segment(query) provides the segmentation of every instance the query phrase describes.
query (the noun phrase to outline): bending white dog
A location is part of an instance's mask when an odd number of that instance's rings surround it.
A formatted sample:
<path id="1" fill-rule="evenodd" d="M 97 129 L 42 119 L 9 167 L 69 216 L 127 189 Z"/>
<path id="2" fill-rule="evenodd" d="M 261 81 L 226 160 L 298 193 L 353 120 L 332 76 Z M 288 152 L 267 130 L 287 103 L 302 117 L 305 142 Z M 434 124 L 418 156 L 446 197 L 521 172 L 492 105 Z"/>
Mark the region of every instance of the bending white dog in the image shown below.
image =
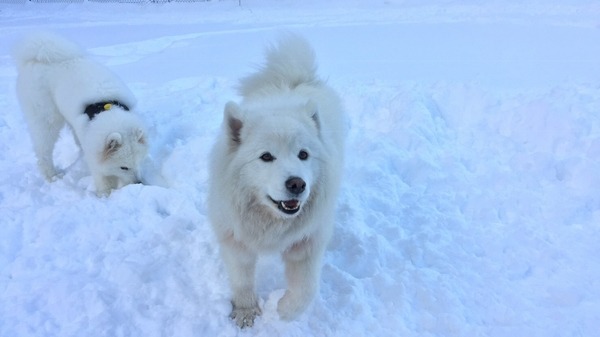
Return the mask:
<path id="1" fill-rule="evenodd" d="M 337 94 L 317 77 L 313 50 L 304 39 L 291 35 L 281 40 L 277 46 L 268 51 L 266 64 L 261 71 L 242 80 L 240 90 L 244 98 L 240 105 L 230 101 L 225 107 L 222 132 L 212 150 L 208 203 L 210 218 L 221 247 L 221 252 L 228 272 L 233 293 L 231 316 L 240 327 L 252 326 L 256 316 L 261 314 L 255 290 L 254 274 L 258 254 L 265 252 L 281 252 L 285 264 L 288 289 L 280 300 L 277 309 L 281 318 L 287 320 L 294 319 L 306 309 L 317 291 L 322 257 L 333 230 L 336 199 L 339 188 L 343 157 L 344 129 L 343 112 Z"/>
<path id="2" fill-rule="evenodd" d="M 77 45 L 60 37 L 49 34 L 36 34 L 25 39 L 15 47 L 14 57 L 18 65 L 17 94 L 28 125 L 39 167 L 45 178 L 51 181 L 60 175 L 53 162 L 53 150 L 61 129 L 67 123 L 71 126 L 77 142 L 83 150 L 84 157 L 93 176 L 98 195 L 108 195 L 112 189 L 140 181 L 140 165 L 147 153 L 147 143 L 142 122 L 132 111 L 136 102 L 133 95 L 117 76 L 105 67 L 87 57 Z"/>

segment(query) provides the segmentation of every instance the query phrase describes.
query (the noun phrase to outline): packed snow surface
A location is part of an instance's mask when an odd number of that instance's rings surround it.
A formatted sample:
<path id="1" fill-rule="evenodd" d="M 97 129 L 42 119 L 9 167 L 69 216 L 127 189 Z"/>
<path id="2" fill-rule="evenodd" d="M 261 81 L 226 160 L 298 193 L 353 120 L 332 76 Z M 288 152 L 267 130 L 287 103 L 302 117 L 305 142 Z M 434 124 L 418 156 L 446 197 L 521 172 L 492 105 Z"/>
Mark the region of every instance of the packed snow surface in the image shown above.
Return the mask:
<path id="1" fill-rule="evenodd" d="M 0 301 L 0 336 L 563 336 L 597 336 L 600 332 L 600 3 L 591 0 L 549 1 L 360 0 L 310 1 L 241 0 L 190 3 L 128 4 L 83 2 L 76 4 L 17 3 L 0 5 Z M 342 191 L 336 211 L 335 234 L 324 259 L 320 291 L 310 308 L 295 322 L 282 322 L 275 307 L 286 286 L 279 257 L 271 255 L 260 262 L 256 277 L 263 313 L 252 328 L 239 330 L 229 318 L 229 287 L 216 242 L 206 218 L 207 156 L 220 125 L 224 103 L 237 99 L 236 82 L 261 64 L 263 49 L 285 30 L 304 35 L 315 47 L 321 76 L 341 94 L 347 112 L 349 132 Z M 121 76 L 138 97 L 138 108 L 150 128 L 151 160 L 147 165 L 145 185 L 129 185 L 102 199 L 95 195 L 93 181 L 69 130 L 65 128 L 54 154 L 65 178 L 48 184 L 37 170 L 27 129 L 15 95 L 16 70 L 9 49 L 24 33 L 48 29 L 74 40 Z"/>

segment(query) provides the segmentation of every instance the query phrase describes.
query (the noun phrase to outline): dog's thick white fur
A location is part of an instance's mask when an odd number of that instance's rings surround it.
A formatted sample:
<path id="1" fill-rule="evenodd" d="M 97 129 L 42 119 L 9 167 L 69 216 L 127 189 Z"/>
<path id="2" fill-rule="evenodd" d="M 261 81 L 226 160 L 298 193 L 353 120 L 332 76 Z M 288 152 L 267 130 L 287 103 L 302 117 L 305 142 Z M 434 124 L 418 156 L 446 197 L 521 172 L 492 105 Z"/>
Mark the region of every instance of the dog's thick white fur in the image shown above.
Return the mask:
<path id="1" fill-rule="evenodd" d="M 252 326 L 256 316 L 261 314 L 255 289 L 255 267 L 258 254 L 266 252 L 278 252 L 282 254 L 288 287 L 277 308 L 280 318 L 287 320 L 294 319 L 308 307 L 318 288 L 322 257 L 333 230 L 336 202 L 342 168 L 344 145 L 344 120 L 342 107 L 337 94 L 317 77 L 314 53 L 307 41 L 295 35 L 290 34 L 282 37 L 279 43 L 268 50 L 266 64 L 259 72 L 241 80 L 240 92 L 243 97 L 241 104 L 230 102 L 225 105 L 222 131 L 211 153 L 210 188 L 208 199 L 209 216 L 219 242 L 233 294 L 231 318 L 241 327 Z"/>
<path id="2" fill-rule="evenodd" d="M 147 153 L 146 133 L 142 122 L 138 116 L 130 111 L 126 111 L 123 107 L 134 108 L 136 100 L 126 85 L 111 71 L 104 66 L 89 58 L 79 46 L 57 35 L 46 33 L 38 33 L 27 37 L 16 45 L 13 55 L 18 67 L 17 94 L 28 125 L 39 167 L 45 178 L 51 181 L 60 176 L 53 162 L 53 148 L 66 121 L 71 127 L 94 179 L 97 195 L 108 195 L 111 190 L 140 180 L 140 166 Z M 84 113 L 87 106 L 94 103 L 118 101 L 122 106 L 114 104 L 92 118 Z"/>

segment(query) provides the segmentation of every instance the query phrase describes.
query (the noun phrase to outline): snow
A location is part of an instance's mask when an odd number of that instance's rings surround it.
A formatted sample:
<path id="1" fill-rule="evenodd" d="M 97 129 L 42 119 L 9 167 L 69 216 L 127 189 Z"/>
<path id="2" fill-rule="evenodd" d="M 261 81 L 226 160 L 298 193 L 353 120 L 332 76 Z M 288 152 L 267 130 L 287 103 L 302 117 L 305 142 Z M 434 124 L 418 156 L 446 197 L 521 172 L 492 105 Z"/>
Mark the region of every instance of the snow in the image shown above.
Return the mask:
<path id="1" fill-rule="evenodd" d="M 595 336 L 600 330 L 600 5 L 593 0 L 550 1 L 364 0 L 306 1 L 245 0 L 190 3 L 136 4 L 94 3 L 64 4 L 0 4 L 0 211 L 0 336 Z M 281 322 L 275 308 L 285 286 L 281 263 L 276 255 L 262 259 L 256 276 L 263 314 L 252 328 L 241 331 L 229 320 L 229 290 L 217 246 L 206 217 L 207 155 L 220 124 L 224 103 L 239 99 L 233 87 L 261 61 L 263 48 L 285 30 L 298 32 L 313 42 L 322 75 L 342 96 L 350 121 L 344 181 L 337 209 L 336 231 L 325 257 L 320 292 L 311 307 L 295 322 Z M 115 71 L 132 87 L 151 132 L 151 162 L 146 173 L 149 185 L 129 185 L 104 198 L 96 198 L 91 177 L 69 132 L 65 129 L 55 153 L 59 165 L 67 170 L 64 179 L 49 184 L 38 173 L 27 130 L 15 96 L 16 70 L 9 55 L 11 45 L 28 30 L 52 30 L 75 40 Z"/>

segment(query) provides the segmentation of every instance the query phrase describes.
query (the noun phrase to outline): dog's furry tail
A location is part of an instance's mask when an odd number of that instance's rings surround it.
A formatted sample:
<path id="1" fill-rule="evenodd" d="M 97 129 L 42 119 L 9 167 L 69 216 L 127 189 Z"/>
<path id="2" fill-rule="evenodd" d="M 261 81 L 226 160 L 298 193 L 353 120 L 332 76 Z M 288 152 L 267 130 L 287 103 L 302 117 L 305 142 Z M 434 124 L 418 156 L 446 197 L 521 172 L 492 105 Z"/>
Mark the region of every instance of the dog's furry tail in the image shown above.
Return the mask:
<path id="1" fill-rule="evenodd" d="M 317 68 L 314 51 L 306 39 L 294 34 L 286 34 L 280 38 L 277 44 L 267 49 L 266 56 L 266 63 L 258 72 L 240 80 L 239 91 L 241 95 L 247 96 L 260 91 L 266 87 L 288 88 L 293 89 L 302 84 L 308 84 L 315 83 L 319 81 L 316 74 Z"/>
<path id="2" fill-rule="evenodd" d="M 51 33 L 43 33 L 38 33 L 27 36 L 22 40 L 16 44 L 12 54 L 19 67 L 29 63 L 41 63 L 48 64 L 61 62 L 80 57 L 86 54 L 78 45 L 59 36 Z"/>

